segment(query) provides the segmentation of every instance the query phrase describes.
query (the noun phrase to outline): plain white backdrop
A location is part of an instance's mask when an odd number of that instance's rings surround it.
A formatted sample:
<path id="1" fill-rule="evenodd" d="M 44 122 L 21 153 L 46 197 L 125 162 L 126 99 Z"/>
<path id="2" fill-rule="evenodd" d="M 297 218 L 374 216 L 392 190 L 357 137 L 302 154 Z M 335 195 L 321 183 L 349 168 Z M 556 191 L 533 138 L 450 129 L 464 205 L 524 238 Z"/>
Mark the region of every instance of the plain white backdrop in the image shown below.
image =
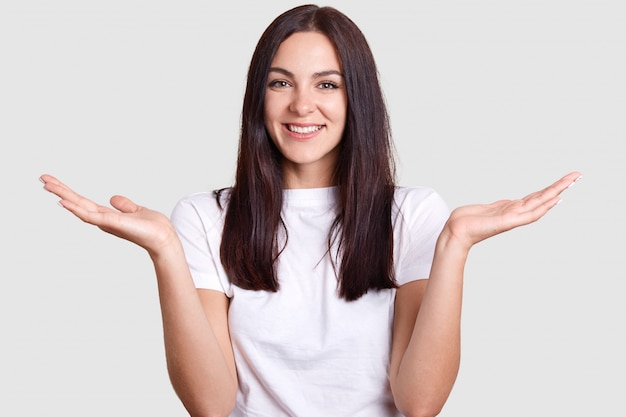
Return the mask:
<path id="1" fill-rule="evenodd" d="M 625 277 L 626 189 L 626 4 L 622 1 L 561 0 L 376 2 L 329 2 L 352 18 L 364 32 L 376 56 L 389 107 L 397 149 L 400 184 L 433 186 L 451 206 L 521 197 L 576 169 L 585 177 L 564 195 L 564 201 L 539 222 L 481 243 L 472 250 L 466 271 L 461 372 L 442 417 L 624 416 L 626 287 Z M 119 1 L 4 1 L 0 5 L 0 176 L 2 183 L 2 279 L 0 283 L 0 416 L 186 416 L 170 385 L 165 368 L 159 307 L 151 263 L 142 249 L 87 226 L 55 204 L 55 197 L 41 190 L 38 175 L 51 173 L 89 197 L 105 204 L 113 193 L 127 195 L 140 204 L 169 213 L 180 196 L 232 184 L 236 154 L 241 102 L 248 63 L 259 35 L 277 14 L 300 3 L 292 1 Z"/>

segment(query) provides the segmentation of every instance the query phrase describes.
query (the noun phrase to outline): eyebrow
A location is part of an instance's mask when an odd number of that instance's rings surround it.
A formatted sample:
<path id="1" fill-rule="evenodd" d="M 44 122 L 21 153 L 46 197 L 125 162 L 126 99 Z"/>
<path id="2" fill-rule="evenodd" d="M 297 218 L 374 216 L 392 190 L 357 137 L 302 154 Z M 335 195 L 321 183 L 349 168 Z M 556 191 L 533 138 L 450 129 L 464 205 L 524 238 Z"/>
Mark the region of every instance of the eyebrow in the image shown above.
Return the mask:
<path id="1" fill-rule="evenodd" d="M 326 71 L 322 71 L 313 73 L 313 78 L 326 77 L 324 76 L 335 75 L 342 77 L 343 77 L 343 75 L 340 71 L 334 70 L 324 70 Z M 282 74 L 288 77 L 294 77 L 293 73 L 283 68 L 279 67 L 270 67 L 269 72 L 277 72 Z"/>

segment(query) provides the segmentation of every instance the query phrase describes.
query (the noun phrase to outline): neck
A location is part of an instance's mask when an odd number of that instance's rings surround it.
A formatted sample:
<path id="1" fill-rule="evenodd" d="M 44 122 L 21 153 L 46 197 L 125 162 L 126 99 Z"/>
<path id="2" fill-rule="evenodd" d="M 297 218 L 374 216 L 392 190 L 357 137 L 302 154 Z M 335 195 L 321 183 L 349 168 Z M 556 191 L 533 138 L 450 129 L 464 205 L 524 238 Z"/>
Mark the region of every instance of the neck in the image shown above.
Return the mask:
<path id="1" fill-rule="evenodd" d="M 290 164 L 283 164 L 283 188 L 288 189 L 319 188 L 328 187 L 336 185 L 336 180 L 334 176 L 334 169 L 326 168 L 328 169 L 321 170 L 317 167 L 310 167 L 303 165 L 299 165 L 295 166 Z"/>

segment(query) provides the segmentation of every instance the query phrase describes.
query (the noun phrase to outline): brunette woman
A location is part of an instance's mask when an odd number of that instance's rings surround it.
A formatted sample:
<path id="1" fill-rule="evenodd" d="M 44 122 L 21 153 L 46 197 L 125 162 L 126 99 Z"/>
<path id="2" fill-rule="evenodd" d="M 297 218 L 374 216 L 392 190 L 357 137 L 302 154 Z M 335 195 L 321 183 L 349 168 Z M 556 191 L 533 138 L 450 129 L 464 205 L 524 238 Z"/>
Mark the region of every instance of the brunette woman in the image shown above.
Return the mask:
<path id="1" fill-rule="evenodd" d="M 471 247 L 486 238 L 538 220 L 559 201 L 559 194 L 581 176 L 575 171 L 544 189 L 518 200 L 460 207 L 450 212 L 441 197 L 431 188 L 398 186 L 395 181 L 389 121 L 373 56 L 361 31 L 347 16 L 332 8 L 307 5 L 291 9 L 276 18 L 261 36 L 251 60 L 243 106 L 236 176 L 234 186 L 214 192 L 202 192 L 182 198 L 169 218 L 118 195 L 111 199 L 112 208 L 101 206 L 81 196 L 50 175 L 41 176 L 47 190 L 61 197 L 61 205 L 84 221 L 145 248 L 155 265 L 161 305 L 168 369 L 175 390 L 191 416 L 433 416 L 439 414 L 453 386 L 459 366 L 461 308 L 464 266 Z"/>

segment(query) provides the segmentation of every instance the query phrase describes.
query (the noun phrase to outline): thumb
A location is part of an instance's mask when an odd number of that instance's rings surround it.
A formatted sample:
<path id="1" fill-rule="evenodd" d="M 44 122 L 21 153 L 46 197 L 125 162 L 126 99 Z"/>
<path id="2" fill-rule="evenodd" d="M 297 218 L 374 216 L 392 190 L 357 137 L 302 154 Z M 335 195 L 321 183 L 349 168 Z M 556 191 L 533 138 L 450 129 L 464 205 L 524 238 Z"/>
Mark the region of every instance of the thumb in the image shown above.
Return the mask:
<path id="1" fill-rule="evenodd" d="M 118 210 L 124 213 L 133 213 L 138 211 L 141 207 L 137 205 L 129 199 L 122 196 L 116 195 L 110 198 L 110 204 Z"/>

